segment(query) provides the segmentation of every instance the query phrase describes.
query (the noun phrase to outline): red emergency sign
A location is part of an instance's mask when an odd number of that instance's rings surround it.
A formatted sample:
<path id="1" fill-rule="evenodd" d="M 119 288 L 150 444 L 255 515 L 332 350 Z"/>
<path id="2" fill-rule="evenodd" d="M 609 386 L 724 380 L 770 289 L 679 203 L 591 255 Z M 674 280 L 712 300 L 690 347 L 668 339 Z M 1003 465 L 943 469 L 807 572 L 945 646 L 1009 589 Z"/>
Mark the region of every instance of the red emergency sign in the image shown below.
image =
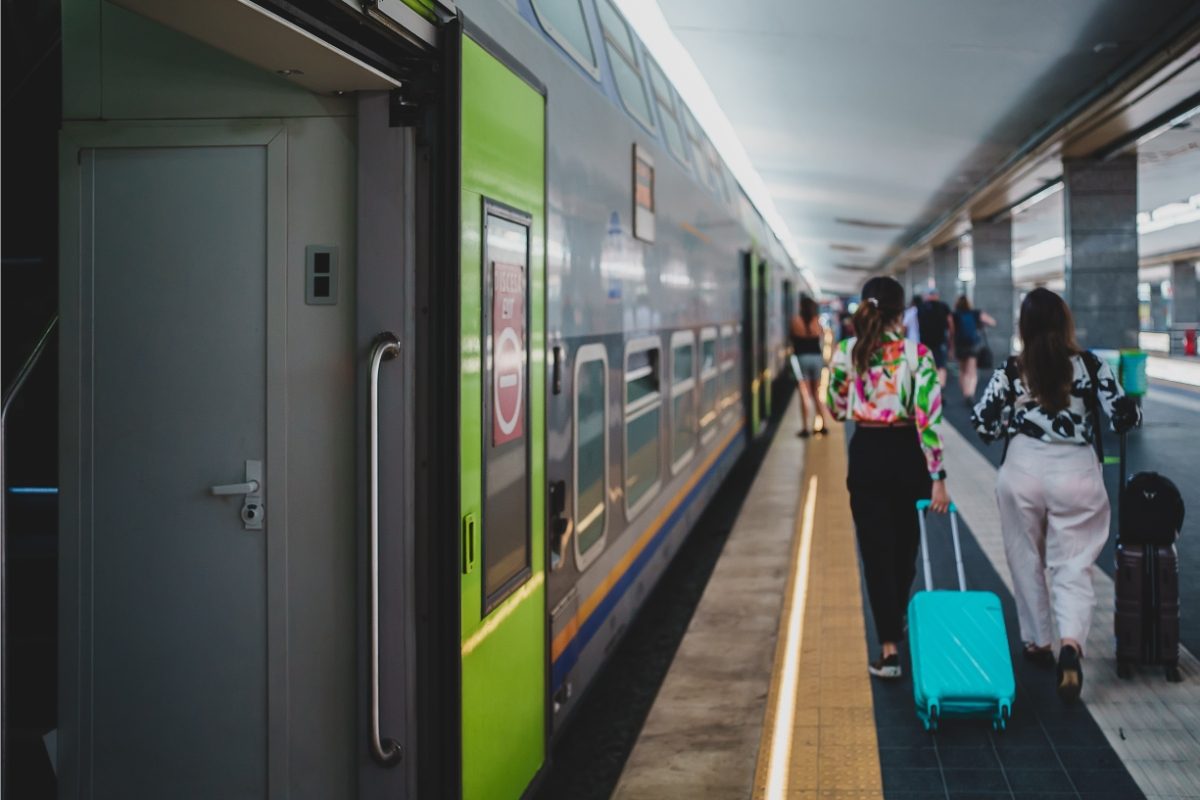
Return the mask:
<path id="1" fill-rule="evenodd" d="M 524 432 L 526 367 L 525 346 L 525 271 L 522 265 L 492 261 L 492 330 L 491 342 L 492 352 L 493 446 L 498 446 L 522 437 Z"/>

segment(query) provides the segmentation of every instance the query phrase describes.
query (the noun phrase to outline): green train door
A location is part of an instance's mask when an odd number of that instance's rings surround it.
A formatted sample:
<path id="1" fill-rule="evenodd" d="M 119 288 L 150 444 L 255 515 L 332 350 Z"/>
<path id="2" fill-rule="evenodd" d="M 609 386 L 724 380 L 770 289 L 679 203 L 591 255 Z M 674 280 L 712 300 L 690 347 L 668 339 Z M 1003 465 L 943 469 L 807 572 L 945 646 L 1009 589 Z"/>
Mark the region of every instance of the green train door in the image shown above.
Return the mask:
<path id="1" fill-rule="evenodd" d="M 750 430 L 751 436 L 757 436 L 765 425 L 770 413 L 769 369 L 767 361 L 767 347 L 766 340 L 767 318 L 766 263 L 752 250 L 743 253 L 744 307 L 744 317 L 745 321 L 743 339 L 745 358 L 745 378 L 749 408 Z"/>
<path id="2" fill-rule="evenodd" d="M 759 259 L 756 266 L 757 274 L 755 293 L 756 309 L 755 325 L 757 377 L 759 388 L 757 395 L 759 424 L 755 431 L 762 432 L 771 413 L 771 389 L 770 360 L 767 335 L 768 323 L 769 276 L 767 262 L 763 259 Z"/>
<path id="3" fill-rule="evenodd" d="M 546 610 L 543 518 L 545 385 L 544 330 L 545 265 L 544 248 L 544 163 L 545 99 L 543 93 L 515 70 L 522 69 L 466 35 L 461 40 L 460 328 L 461 696 L 461 791 L 466 800 L 519 798 L 544 763 L 546 742 Z"/>

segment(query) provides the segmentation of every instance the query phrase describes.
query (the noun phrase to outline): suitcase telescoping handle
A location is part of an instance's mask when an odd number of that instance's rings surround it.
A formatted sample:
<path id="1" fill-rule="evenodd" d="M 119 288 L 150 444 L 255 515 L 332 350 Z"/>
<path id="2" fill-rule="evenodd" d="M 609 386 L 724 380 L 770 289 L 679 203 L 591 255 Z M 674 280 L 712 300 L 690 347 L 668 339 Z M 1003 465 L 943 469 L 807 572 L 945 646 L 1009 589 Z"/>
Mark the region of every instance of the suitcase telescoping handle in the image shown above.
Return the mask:
<path id="1" fill-rule="evenodd" d="M 916 501 L 916 506 L 920 526 L 921 546 L 924 567 L 925 585 L 927 591 L 933 591 L 932 571 L 929 553 L 928 542 L 925 519 L 925 513 L 932 503 L 927 498 Z M 947 509 L 950 516 L 958 582 L 961 591 L 966 591 L 965 576 L 958 528 L 956 507 L 952 501 Z"/>

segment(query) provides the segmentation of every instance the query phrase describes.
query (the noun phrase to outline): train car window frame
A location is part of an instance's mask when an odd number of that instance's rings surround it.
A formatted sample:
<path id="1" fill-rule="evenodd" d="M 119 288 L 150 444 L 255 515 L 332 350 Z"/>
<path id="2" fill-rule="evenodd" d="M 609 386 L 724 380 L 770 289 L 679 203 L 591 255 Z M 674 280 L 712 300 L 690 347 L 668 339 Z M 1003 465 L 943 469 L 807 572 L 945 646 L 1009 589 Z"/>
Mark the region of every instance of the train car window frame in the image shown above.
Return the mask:
<path id="1" fill-rule="evenodd" d="M 560 47 L 582 68 L 598 82 L 601 78 L 601 73 L 593 42 L 591 29 L 588 23 L 582 0 L 557 0 L 564 3 L 573 3 L 577 8 L 591 56 L 581 53 L 565 34 L 549 20 L 550 13 L 541 7 L 556 1 L 554 0 L 531 0 L 531 5 L 538 22 L 547 35 Z"/>
<path id="2" fill-rule="evenodd" d="M 623 422 L 622 491 L 627 521 L 631 521 L 657 497 L 662 485 L 661 463 L 662 431 L 662 357 L 661 341 L 656 337 L 647 337 L 629 341 L 626 345 L 624 355 L 624 377 L 622 393 Z M 630 503 L 629 468 L 630 455 L 629 438 L 630 424 L 655 411 L 658 412 L 655 473 L 655 479 L 635 502 Z M 629 398 L 629 384 L 649 375 L 656 375 L 656 386 L 652 392 L 631 402 Z M 630 371 L 630 359 L 642 353 L 654 353 L 653 357 L 648 357 L 649 364 Z"/>
<path id="3" fill-rule="evenodd" d="M 687 137 L 676 109 L 676 99 L 670 83 L 659 65 L 648 55 L 644 55 L 652 90 L 658 109 L 664 139 L 670 152 L 685 166 L 689 165 Z"/>
<path id="4" fill-rule="evenodd" d="M 738 347 L 735 325 L 727 324 L 720 327 L 718 351 L 718 357 L 720 364 L 721 385 L 725 386 L 726 380 L 731 382 L 719 399 L 721 419 L 721 425 L 727 424 L 733 417 L 732 410 L 737 402 L 737 387 L 736 372 Z M 733 376 L 731 381 L 726 375 Z"/>
<path id="5" fill-rule="evenodd" d="M 592 343 L 581 346 L 576 353 L 572 387 L 573 405 L 572 428 L 572 463 L 573 467 L 572 522 L 574 526 L 574 549 L 577 569 L 582 572 L 605 551 L 609 526 L 609 512 L 608 505 L 610 476 L 609 397 L 609 378 L 607 349 L 602 343 Z M 601 435 L 603 442 L 602 485 L 602 499 L 600 509 L 603 521 L 600 535 L 586 549 L 581 549 L 582 534 L 585 526 L 581 525 L 579 518 L 580 483 L 579 456 L 580 447 L 579 376 L 583 366 L 599 362 L 603 367 L 602 402 L 603 421 Z"/>
<path id="6" fill-rule="evenodd" d="M 701 330 L 700 334 L 699 349 L 697 353 L 699 359 L 700 401 L 697 412 L 701 445 L 706 445 L 715 437 L 721 412 L 723 408 L 723 399 L 720 395 L 721 387 L 720 377 L 722 365 L 717 327 L 708 327 Z M 714 395 L 710 412 L 706 414 L 705 391 L 709 386 L 713 387 Z M 711 366 L 706 368 L 704 352 L 706 343 L 712 343 L 713 361 Z"/>
<path id="7" fill-rule="evenodd" d="M 653 133 L 657 130 L 653 118 L 652 102 L 647 90 L 645 76 L 639 65 L 634 39 L 627 23 L 610 0 L 597 0 L 597 11 L 605 45 L 618 94 L 628 113 Z M 639 95 L 644 108 L 639 110 L 637 103 L 631 100 L 623 87 L 627 84 L 618 78 L 619 68 L 622 64 L 631 72 L 640 90 Z"/>
<path id="8" fill-rule="evenodd" d="M 703 146 L 704 136 L 689 109 L 684 105 L 683 114 L 685 125 L 685 131 L 692 155 L 691 161 L 696 166 L 696 176 L 704 186 L 711 187 L 712 183 Z"/>
<path id="9" fill-rule="evenodd" d="M 696 384 L 696 363 L 697 345 L 695 333 L 689 330 L 673 332 L 670 342 L 671 362 L 671 437 L 671 476 L 679 474 L 693 459 L 697 450 L 698 432 L 695 422 Z M 677 436 L 681 432 L 678 426 L 676 401 L 681 395 L 691 392 L 693 404 L 693 423 L 690 431 L 692 438 L 690 447 L 676 457 Z M 690 351 L 687 378 L 678 379 L 677 362 L 678 352 L 686 348 Z"/>

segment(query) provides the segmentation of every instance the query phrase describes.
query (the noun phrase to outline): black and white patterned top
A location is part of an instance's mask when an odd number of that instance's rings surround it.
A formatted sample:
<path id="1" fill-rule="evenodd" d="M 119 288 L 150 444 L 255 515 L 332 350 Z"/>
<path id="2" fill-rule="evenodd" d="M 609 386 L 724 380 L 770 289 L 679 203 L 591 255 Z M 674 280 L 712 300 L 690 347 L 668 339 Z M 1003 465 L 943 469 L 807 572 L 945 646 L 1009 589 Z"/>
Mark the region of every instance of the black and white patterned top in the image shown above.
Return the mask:
<path id="1" fill-rule="evenodd" d="M 1021 375 L 1016 357 L 1010 357 L 1004 368 L 995 371 L 981 399 L 972 410 L 972 423 L 983 440 L 989 442 L 1019 433 L 1045 442 L 1079 444 L 1094 443 L 1093 418 L 1090 410 L 1095 398 L 1111 420 L 1112 429 L 1120 434 L 1141 424 L 1142 411 L 1133 399 L 1126 396 L 1108 364 L 1089 351 L 1072 357 L 1074 371 L 1069 407 L 1052 415 L 1043 409 L 1031 395 Z M 1090 361 L 1091 370 L 1096 376 L 1098 386 L 1094 390 L 1085 357 Z"/>

